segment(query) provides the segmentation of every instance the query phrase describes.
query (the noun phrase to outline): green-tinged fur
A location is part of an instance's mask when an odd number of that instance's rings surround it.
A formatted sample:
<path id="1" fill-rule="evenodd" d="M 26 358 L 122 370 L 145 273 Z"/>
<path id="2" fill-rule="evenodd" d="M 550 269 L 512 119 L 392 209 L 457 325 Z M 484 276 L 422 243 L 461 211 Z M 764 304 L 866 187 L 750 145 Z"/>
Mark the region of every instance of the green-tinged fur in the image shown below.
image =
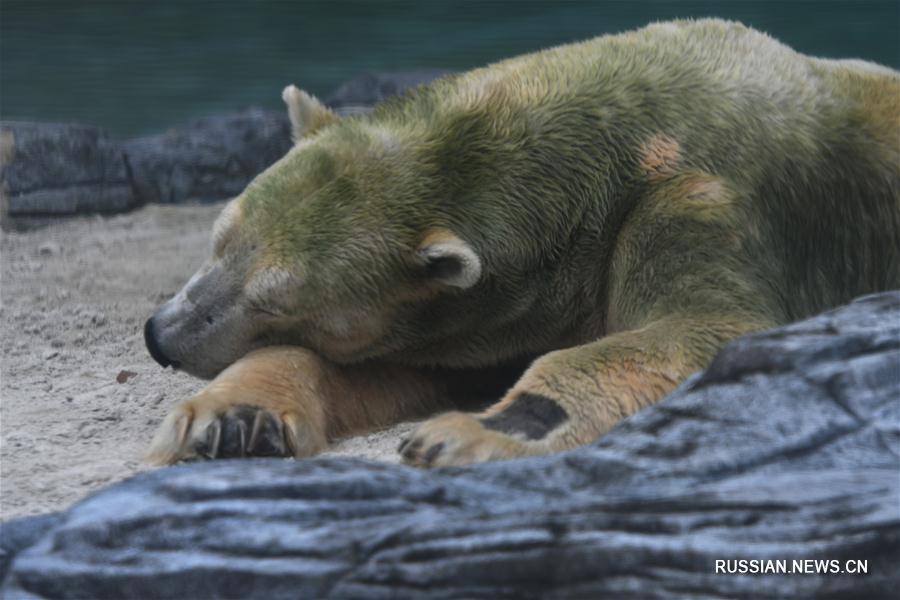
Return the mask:
<path id="1" fill-rule="evenodd" d="M 398 359 L 450 364 L 470 364 L 544 352 L 604 335 L 610 308 L 628 318 L 614 327 L 630 327 L 681 302 L 696 313 L 739 306 L 776 323 L 798 318 L 863 293 L 899 285 L 900 211 L 900 163 L 898 117 L 900 82 L 895 73 L 869 73 L 802 56 L 758 32 L 731 23 L 704 21 L 661 25 L 528 55 L 440 81 L 382 105 L 370 116 L 347 118 L 314 134 L 251 185 L 243 199 L 247 220 L 286 265 L 301 263 L 312 302 L 338 294 L 354 295 L 352 302 L 379 302 L 399 285 L 415 284 L 415 269 L 407 261 L 423 230 L 447 226 L 474 247 L 486 266 L 486 275 L 477 289 L 433 300 L 428 309 L 403 314 L 404 338 L 388 345 Z M 715 175 L 727 189 L 727 206 L 709 210 L 665 198 L 667 182 L 648 183 L 638 167 L 641 144 L 661 133 L 678 143 L 677 173 Z M 644 273 L 610 273 L 615 248 L 632 254 Z M 402 352 L 411 343 L 416 357 Z"/>
<path id="2" fill-rule="evenodd" d="M 326 113 L 285 157 L 257 178 L 238 200 L 241 216 L 222 239 L 219 256 L 247 256 L 248 270 L 272 268 L 283 274 L 272 289 L 259 285 L 253 300 L 272 315 L 262 339 L 304 347 L 338 364 L 383 362 L 413 367 L 486 367 L 520 359 L 537 359 L 503 400 L 478 418 L 453 412 L 422 426 L 403 455 L 414 464 L 452 464 L 545 451 L 583 443 L 642 406 L 659 399 L 693 371 L 704 367 L 722 343 L 741 333 L 794 320 L 870 292 L 900 287 L 900 73 L 859 61 L 831 61 L 802 56 L 765 35 L 734 23 L 706 20 L 656 24 L 640 30 L 546 50 L 443 79 L 380 105 L 372 114 L 339 119 Z M 507 432 L 535 409 L 560 420 L 556 402 L 568 418 L 540 443 Z M 532 437 L 544 430 L 528 421 Z"/>

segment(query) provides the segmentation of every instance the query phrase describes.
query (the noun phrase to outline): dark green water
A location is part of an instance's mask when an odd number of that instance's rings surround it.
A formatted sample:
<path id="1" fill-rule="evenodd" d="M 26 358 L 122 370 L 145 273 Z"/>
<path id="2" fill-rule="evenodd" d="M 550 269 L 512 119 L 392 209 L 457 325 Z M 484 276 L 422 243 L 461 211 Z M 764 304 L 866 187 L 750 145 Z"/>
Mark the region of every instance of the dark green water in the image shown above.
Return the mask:
<path id="1" fill-rule="evenodd" d="M 820 56 L 861 58 L 900 68 L 900 0 L 775 2 L 766 1 L 690 2 L 635 1 L 629 2 L 532 1 L 298 2 L 267 0 L 144 1 L 2 0 L 0 7 L 0 114 L 3 118 L 83 122 L 100 125 L 121 136 L 157 131 L 192 117 L 252 105 L 280 107 L 280 91 L 289 81 L 322 96 L 340 83 L 366 70 L 395 70 L 425 67 L 464 69 L 544 47 L 641 26 L 651 21 L 682 17 L 716 16 L 736 19 L 767 32 L 803 52 Z"/>

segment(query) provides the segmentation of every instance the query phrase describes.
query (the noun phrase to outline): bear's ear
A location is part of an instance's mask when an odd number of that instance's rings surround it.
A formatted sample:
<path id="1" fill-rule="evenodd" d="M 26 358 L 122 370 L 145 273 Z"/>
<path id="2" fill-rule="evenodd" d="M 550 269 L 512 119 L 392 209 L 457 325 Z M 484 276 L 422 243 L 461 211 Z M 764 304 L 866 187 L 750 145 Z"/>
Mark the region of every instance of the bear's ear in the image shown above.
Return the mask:
<path id="1" fill-rule="evenodd" d="M 289 85 L 283 89 L 282 98 L 287 106 L 289 118 L 292 126 L 292 135 L 295 143 L 325 126 L 337 121 L 339 117 L 316 98 L 293 85 Z"/>
<path id="2" fill-rule="evenodd" d="M 482 275 L 482 266 L 480 258 L 472 248 L 467 243 L 450 231 L 445 229 L 436 229 L 429 232 L 418 247 L 417 254 L 424 264 L 426 275 L 429 279 L 449 286 L 464 289 L 469 288 L 476 284 Z"/>

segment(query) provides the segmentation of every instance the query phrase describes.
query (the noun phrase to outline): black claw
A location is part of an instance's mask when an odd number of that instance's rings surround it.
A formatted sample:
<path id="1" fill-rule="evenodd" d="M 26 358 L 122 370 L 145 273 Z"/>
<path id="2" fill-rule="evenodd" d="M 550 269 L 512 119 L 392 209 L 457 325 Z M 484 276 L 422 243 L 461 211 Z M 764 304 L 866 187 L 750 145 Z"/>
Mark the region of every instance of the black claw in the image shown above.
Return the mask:
<path id="1" fill-rule="evenodd" d="M 221 434 L 222 430 L 220 420 L 216 419 L 207 428 L 205 438 L 197 443 L 194 448 L 198 458 L 211 459 L 215 459 L 218 455 L 221 439 Z"/>
<path id="2" fill-rule="evenodd" d="M 440 442 L 431 447 L 424 453 L 423 458 L 423 462 L 427 465 L 431 465 L 444 448 L 444 443 Z"/>
<path id="3" fill-rule="evenodd" d="M 405 460 L 412 461 L 416 454 L 423 444 L 423 440 L 420 438 L 414 440 L 407 444 L 401 454 Z"/>
<path id="4" fill-rule="evenodd" d="M 282 421 L 270 413 L 264 410 L 259 410 L 254 420 L 247 451 L 249 455 L 262 457 L 283 456 L 287 454 Z"/>
<path id="5" fill-rule="evenodd" d="M 222 437 L 219 456 L 223 458 L 234 458 L 245 457 L 247 453 L 249 434 L 252 429 L 257 410 L 247 406 L 241 406 L 233 409 L 223 418 Z"/>
<path id="6" fill-rule="evenodd" d="M 266 410 L 242 404 L 233 408 L 208 426 L 204 439 L 198 442 L 194 449 L 199 459 L 238 458 L 249 456 L 268 457 L 290 456 L 292 454 L 285 426 L 281 420 Z"/>
<path id="7" fill-rule="evenodd" d="M 410 438 L 406 438 L 402 439 L 396 451 L 402 455 L 403 451 L 408 444 L 410 440 Z"/>

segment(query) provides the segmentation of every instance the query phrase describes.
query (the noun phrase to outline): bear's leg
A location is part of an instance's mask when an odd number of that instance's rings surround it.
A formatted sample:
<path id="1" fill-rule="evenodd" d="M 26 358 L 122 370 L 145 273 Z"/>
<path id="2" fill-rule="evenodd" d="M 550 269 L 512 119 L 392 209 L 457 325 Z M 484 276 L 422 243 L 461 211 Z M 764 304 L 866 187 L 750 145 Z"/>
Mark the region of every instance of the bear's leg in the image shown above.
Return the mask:
<path id="1" fill-rule="evenodd" d="M 400 451 L 405 463 L 425 467 L 459 465 L 546 453 L 572 448 L 591 442 L 622 419 L 659 400 L 672 390 L 691 373 L 705 367 L 719 347 L 727 340 L 769 324 L 754 320 L 673 318 L 662 318 L 639 329 L 621 332 L 588 344 L 550 353 L 538 359 L 501 401 L 481 413 L 451 412 L 426 421 L 401 445 Z"/>
<path id="2" fill-rule="evenodd" d="M 405 419 L 421 417 L 452 406 L 455 399 L 497 393 L 511 385 L 516 377 L 497 371 L 480 373 L 473 377 L 474 386 L 461 387 L 453 373 L 421 370 L 379 363 L 344 366 L 325 361 L 313 352 L 297 347 L 268 347 L 250 353 L 225 370 L 195 396 L 177 406 L 164 420 L 153 440 L 146 459 L 154 464 L 170 464 L 184 459 L 254 456 L 309 456 L 326 449 L 329 439 L 392 424 Z"/>

